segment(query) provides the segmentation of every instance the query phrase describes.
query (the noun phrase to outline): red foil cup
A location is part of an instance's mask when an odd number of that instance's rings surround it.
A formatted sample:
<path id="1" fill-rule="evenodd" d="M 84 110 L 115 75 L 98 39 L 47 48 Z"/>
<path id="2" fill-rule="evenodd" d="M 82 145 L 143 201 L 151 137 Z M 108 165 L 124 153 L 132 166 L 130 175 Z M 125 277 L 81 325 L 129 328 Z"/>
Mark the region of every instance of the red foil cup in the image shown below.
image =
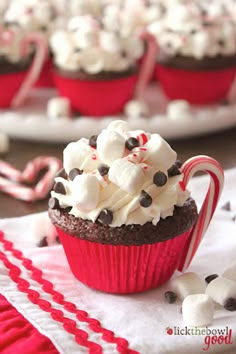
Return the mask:
<path id="1" fill-rule="evenodd" d="M 122 294 L 136 293 L 158 287 L 170 279 L 174 272 L 178 267 L 182 250 L 187 240 L 191 230 L 164 242 L 158 242 L 154 244 L 146 244 L 139 246 L 135 246 L 113 245 L 97 243 L 70 236 L 57 227 L 57 231 L 64 249 L 71 271 L 78 280 L 90 287 L 104 292 Z"/>
<path id="2" fill-rule="evenodd" d="M 1 74 L 0 77 L 0 85 L 2 89 L 1 88 L 0 102 L 0 106 L 1 108 L 5 108 L 10 106 L 13 98 L 20 88 L 26 76 L 28 71 L 26 69 L 25 71 L 13 72 L 15 73 Z"/>
<path id="3" fill-rule="evenodd" d="M 157 80 L 159 81 L 166 96 L 172 100 L 182 99 L 194 104 L 209 104 L 223 99 L 227 96 L 236 74 L 236 66 L 233 68 L 229 68 L 221 70 L 207 71 L 185 71 L 181 69 L 176 69 L 156 64 L 155 75 Z"/>
<path id="4" fill-rule="evenodd" d="M 83 115 L 98 117 L 100 116 L 117 114 L 121 112 L 126 102 L 132 98 L 138 77 L 137 75 L 132 75 L 117 79 L 98 81 L 88 81 L 63 77 L 54 71 L 54 82 L 59 92 L 60 96 L 66 97 L 71 101 L 72 110 L 79 111 Z"/>
<path id="5" fill-rule="evenodd" d="M 35 87 L 40 88 L 51 88 L 55 86 L 53 76 L 53 63 L 52 59 L 47 59 L 49 60 L 46 60 L 43 66 L 39 77 L 35 84 Z"/>

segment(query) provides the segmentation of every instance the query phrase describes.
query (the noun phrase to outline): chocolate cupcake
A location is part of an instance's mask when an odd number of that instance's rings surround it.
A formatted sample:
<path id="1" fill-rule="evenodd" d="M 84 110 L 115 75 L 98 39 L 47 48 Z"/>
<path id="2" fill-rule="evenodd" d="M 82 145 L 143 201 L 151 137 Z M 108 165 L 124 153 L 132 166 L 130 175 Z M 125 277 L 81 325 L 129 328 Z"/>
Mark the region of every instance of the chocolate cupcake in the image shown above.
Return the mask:
<path id="1" fill-rule="evenodd" d="M 165 16 L 161 23 L 152 23 L 149 28 L 150 32 L 155 35 L 159 46 L 159 54 L 157 59 L 156 72 L 156 77 L 159 81 L 167 97 L 171 99 L 184 99 L 193 104 L 208 104 L 222 100 L 228 95 L 236 73 L 236 48 L 235 44 L 236 32 L 236 28 L 234 20 L 229 8 L 225 3 L 225 7 L 221 2 L 210 2 L 204 5 L 204 2 L 189 1 L 185 4 L 177 3 L 170 3 Z"/>
<path id="2" fill-rule="evenodd" d="M 177 156 L 166 141 L 157 134 L 150 134 L 140 130 L 129 130 L 126 121 L 114 121 L 97 136 L 92 136 L 88 139 L 83 138 L 76 142 L 70 143 L 64 150 L 64 167 L 55 179 L 55 183 L 49 202 L 49 215 L 52 222 L 56 227 L 72 271 L 79 280 L 93 288 L 108 292 L 119 293 L 129 293 L 143 291 L 158 286 L 170 278 L 180 262 L 180 257 L 193 226 L 197 218 L 197 207 L 189 192 L 182 184 L 181 163 L 177 160 Z"/>
<path id="3" fill-rule="evenodd" d="M 54 75 L 55 83 L 58 89 L 60 96 L 67 97 L 70 101 L 73 110 L 78 111 L 83 115 L 96 117 L 114 114 L 121 112 L 126 102 L 130 100 L 133 96 L 135 87 L 138 79 L 138 75 L 136 63 L 143 53 L 143 41 L 135 35 L 123 35 L 121 31 L 114 31 L 106 29 L 103 24 L 102 20 L 88 15 L 74 17 L 70 19 L 66 29 L 54 33 L 51 39 L 51 47 L 53 52 L 55 68 Z"/>

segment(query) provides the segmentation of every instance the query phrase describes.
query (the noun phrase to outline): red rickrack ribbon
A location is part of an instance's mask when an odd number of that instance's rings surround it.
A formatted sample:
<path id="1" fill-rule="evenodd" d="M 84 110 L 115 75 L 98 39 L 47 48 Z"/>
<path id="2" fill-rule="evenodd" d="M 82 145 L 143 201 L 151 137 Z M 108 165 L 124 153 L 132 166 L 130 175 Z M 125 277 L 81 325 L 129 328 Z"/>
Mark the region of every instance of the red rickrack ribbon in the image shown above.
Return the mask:
<path id="1" fill-rule="evenodd" d="M 65 300 L 64 295 L 58 291 L 55 290 L 52 282 L 44 278 L 41 270 L 33 265 L 33 263 L 30 259 L 26 258 L 20 250 L 13 247 L 13 243 L 4 238 L 4 233 L 0 230 L 0 242 L 2 243 L 5 250 L 10 252 L 14 257 L 22 262 L 23 267 L 29 271 L 32 279 L 40 284 L 44 292 L 51 295 L 54 302 L 64 307 L 64 309 L 76 315 L 77 319 L 81 322 L 87 323 L 90 330 L 96 333 L 100 333 L 103 340 L 109 343 L 116 344 L 117 351 L 121 354 L 140 354 L 139 352 L 129 348 L 129 344 L 127 340 L 117 336 L 110 330 L 103 327 L 97 319 L 89 317 L 89 315 L 86 311 L 78 309 L 74 303 Z M 48 301 L 41 298 L 39 292 L 30 288 L 30 283 L 21 277 L 21 271 L 19 267 L 9 261 L 9 260 L 4 252 L 0 251 L 0 259 L 5 266 L 9 271 L 9 276 L 17 285 L 18 290 L 27 294 L 28 299 L 42 310 L 49 313 L 53 320 L 61 323 L 66 331 L 74 336 L 76 343 L 84 347 L 88 348 L 88 353 L 95 354 L 99 354 L 103 352 L 101 345 L 88 340 L 89 335 L 86 331 L 78 328 L 76 322 L 64 315 L 63 311 L 57 309 Z"/>

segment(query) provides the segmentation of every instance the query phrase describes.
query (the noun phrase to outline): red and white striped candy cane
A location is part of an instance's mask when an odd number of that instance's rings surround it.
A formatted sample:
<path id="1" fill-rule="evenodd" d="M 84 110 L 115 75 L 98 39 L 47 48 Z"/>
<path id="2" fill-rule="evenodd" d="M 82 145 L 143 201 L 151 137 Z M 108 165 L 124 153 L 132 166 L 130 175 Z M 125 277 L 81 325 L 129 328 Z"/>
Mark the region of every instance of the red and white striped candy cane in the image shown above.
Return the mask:
<path id="1" fill-rule="evenodd" d="M 142 63 L 136 88 L 135 93 L 135 98 L 142 101 L 143 99 L 145 90 L 152 76 L 156 61 L 157 54 L 158 52 L 158 48 L 156 40 L 154 36 L 146 31 L 143 31 L 140 36 L 142 40 L 146 40 L 147 44 L 147 51 Z"/>
<path id="2" fill-rule="evenodd" d="M 29 54 L 28 53 L 32 45 L 35 44 L 36 48 L 36 52 L 30 68 L 28 73 L 24 81 L 19 90 L 13 99 L 11 105 L 16 108 L 22 104 L 26 98 L 30 90 L 40 74 L 43 65 L 48 55 L 48 45 L 46 40 L 38 33 L 33 33 L 26 36 L 22 42 L 22 58 Z"/>
<path id="3" fill-rule="evenodd" d="M 27 187 L 18 183 L 14 181 L 12 181 L 2 177 L 0 177 L 0 191 L 5 193 L 17 199 L 24 201 L 31 202 L 35 200 L 36 200 L 35 193 L 36 192 L 32 189 L 34 188 Z"/>
<path id="4" fill-rule="evenodd" d="M 195 173 L 200 171 L 207 172 L 210 176 L 210 182 L 208 190 L 197 220 L 192 230 L 185 248 L 181 257 L 179 266 L 177 270 L 183 271 L 189 266 L 191 262 L 208 227 L 214 213 L 220 196 L 223 188 L 224 182 L 224 172 L 222 168 L 218 162 L 212 158 L 204 155 L 193 157 L 186 161 L 183 165 L 181 169 L 183 174 L 183 185 L 186 186 L 191 178 Z"/>
<path id="5" fill-rule="evenodd" d="M 9 178 L 0 177 L 0 191 L 1 191 L 17 199 L 29 202 L 31 202 L 45 198 L 50 191 L 54 182 L 54 178 L 57 172 L 62 166 L 62 161 L 54 157 L 46 156 L 39 156 L 28 163 L 22 173 L 3 161 L 0 161 L 0 171 L 3 166 L 4 176 Z M 35 187 L 29 187 L 22 184 L 25 183 L 34 182 L 41 171 L 47 169 L 47 171 L 38 182 Z M 8 170 L 4 170 L 5 166 Z"/>
<path id="6" fill-rule="evenodd" d="M 18 182 L 22 182 L 22 173 L 18 170 L 8 163 L 2 160 L 0 160 L 0 175 L 2 175 L 6 177 L 12 181 Z"/>
<path id="7" fill-rule="evenodd" d="M 42 199 L 47 196 L 48 193 L 52 187 L 54 182 L 54 178 L 56 174 L 62 166 L 62 162 L 58 159 L 53 157 L 44 156 L 40 156 L 35 159 L 31 161 L 27 164 L 25 169 L 22 174 L 24 181 L 33 181 L 40 171 L 47 169 L 47 171 L 42 178 L 36 185 L 34 189 L 36 199 Z"/>

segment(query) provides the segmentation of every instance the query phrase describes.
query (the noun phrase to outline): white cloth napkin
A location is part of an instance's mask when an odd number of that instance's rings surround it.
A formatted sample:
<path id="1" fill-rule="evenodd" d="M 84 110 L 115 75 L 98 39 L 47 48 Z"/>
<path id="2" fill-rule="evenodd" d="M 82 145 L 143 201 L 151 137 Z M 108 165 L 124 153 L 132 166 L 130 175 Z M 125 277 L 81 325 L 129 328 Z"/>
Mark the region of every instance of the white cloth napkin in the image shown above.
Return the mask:
<path id="1" fill-rule="evenodd" d="M 101 293 L 88 288 L 76 280 L 70 272 L 61 244 L 40 248 L 35 246 L 38 241 L 47 231 L 47 223 L 42 227 L 42 220 L 46 220 L 48 214 L 42 213 L 18 218 L 0 220 L 0 229 L 5 232 L 5 237 L 13 242 L 15 247 L 23 250 L 25 256 L 31 258 L 35 266 L 43 270 L 45 278 L 53 282 L 56 289 L 63 293 L 66 299 L 76 304 L 80 309 L 88 312 L 90 316 L 101 321 L 102 325 L 128 340 L 131 348 L 143 354 L 169 354 L 173 353 L 190 354 L 200 354 L 206 346 L 204 335 L 168 335 L 166 328 L 170 327 L 177 332 L 185 328 L 180 310 L 181 306 L 179 302 L 172 304 L 165 303 L 164 293 L 169 287 L 169 283 L 157 289 L 140 294 L 128 295 L 113 295 Z M 229 264 L 236 259 L 236 223 L 233 217 L 236 215 L 236 168 L 226 171 L 225 187 L 213 220 L 188 271 L 196 272 L 203 278 L 209 274 L 216 273 L 220 275 Z M 68 334 L 60 324 L 51 319 L 49 315 L 38 308 L 29 301 L 24 293 L 19 292 L 14 282 L 10 280 L 7 269 L 0 261 L 0 291 L 8 300 L 21 313 L 42 333 L 50 338 L 61 354 L 87 353 L 85 349 L 76 344 L 72 335 Z M 236 312 L 230 312 L 218 307 L 215 310 L 214 320 L 209 329 L 232 329 L 232 344 L 212 344 L 206 352 L 213 353 L 236 353 Z M 204 196 L 208 181 L 207 176 L 195 177 L 191 182 L 190 188 L 195 199 L 199 205 Z M 86 324 L 79 323 L 79 327 L 86 330 L 89 334 L 89 339 L 99 343 L 107 354 L 118 353 L 115 345 L 105 343 L 99 334 L 93 333 Z M 46 299 L 50 299 L 50 296 L 44 294 L 39 285 L 30 278 L 28 272 L 21 267 L 24 278 L 28 280 L 32 286 L 36 290 Z M 231 202 L 231 212 L 221 208 L 227 201 Z M 12 262 L 20 266 L 20 262 L 15 260 L 8 251 L 7 255 Z M 75 319 L 75 315 L 65 312 L 68 317 Z M 62 309 L 59 304 L 55 307 Z M 4 250 L 1 243 L 0 250 Z"/>

